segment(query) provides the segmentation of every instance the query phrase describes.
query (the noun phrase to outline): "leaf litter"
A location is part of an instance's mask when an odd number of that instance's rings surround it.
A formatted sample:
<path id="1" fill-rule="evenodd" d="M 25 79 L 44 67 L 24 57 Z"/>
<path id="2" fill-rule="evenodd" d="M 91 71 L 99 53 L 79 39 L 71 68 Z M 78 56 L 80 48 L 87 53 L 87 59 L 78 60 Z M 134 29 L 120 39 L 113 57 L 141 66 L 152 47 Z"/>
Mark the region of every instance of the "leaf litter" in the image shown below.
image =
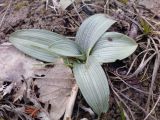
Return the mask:
<path id="1" fill-rule="evenodd" d="M 138 3 L 134 0 L 129 1 L 125 1 L 125 4 L 114 0 L 103 2 L 105 1 L 84 1 L 79 3 L 75 1 L 75 6 L 74 8 L 72 4 L 66 9 L 67 13 L 64 13 L 60 11 L 54 12 L 51 2 L 48 3 L 48 6 L 44 6 L 47 4 L 43 4 L 36 2 L 29 2 L 31 9 L 28 10 L 25 6 L 20 7 L 20 9 L 27 9 L 22 19 L 20 19 L 14 24 L 11 20 L 10 14 L 6 14 L 3 24 L 0 29 L 1 29 L 2 33 L 0 33 L 1 42 L 8 40 L 8 35 L 16 29 L 27 28 L 41 28 L 50 30 L 62 34 L 66 35 L 73 38 L 74 34 L 81 22 L 79 16 L 83 19 L 87 17 L 91 14 L 98 13 L 106 13 L 111 16 L 112 16 L 118 21 L 117 25 L 122 27 L 118 27 L 114 26 L 110 31 L 119 31 L 134 37 L 139 44 L 138 50 L 136 51 L 134 55 L 127 59 L 120 62 L 116 62 L 113 64 L 108 64 L 109 68 L 107 70 L 110 76 L 111 81 L 110 84 L 112 87 L 113 94 L 110 99 L 110 107 L 109 112 L 102 117 L 104 120 L 113 118 L 119 120 L 120 118 L 121 111 L 118 110 L 119 103 L 115 101 L 120 101 L 120 107 L 122 107 L 126 118 L 138 120 L 141 119 L 159 119 L 160 115 L 159 110 L 159 99 L 158 95 L 159 91 L 159 74 L 159 70 L 154 70 L 154 76 L 152 76 L 153 72 L 153 68 L 158 69 L 153 66 L 158 66 L 158 60 L 156 59 L 159 53 L 156 49 L 159 51 L 159 36 L 160 26 L 159 22 L 160 18 L 158 10 L 156 6 L 159 5 L 158 1 L 146 0 L 148 1 L 140 0 L 140 3 Z M 31 94 L 25 95 L 30 92 L 38 94 L 39 93 L 32 90 L 34 89 L 27 89 L 31 86 L 37 86 L 37 81 L 33 81 L 29 79 L 30 82 L 26 83 L 28 88 L 21 93 L 16 93 L 19 99 L 15 99 L 15 103 L 1 102 L 0 103 L 1 104 L 0 111 L 3 111 L 3 114 L 8 120 L 6 112 L 10 110 L 16 115 L 19 115 L 24 118 L 32 119 L 30 114 L 24 114 L 26 106 L 23 106 L 21 102 L 25 102 L 30 106 L 34 106 L 33 110 L 41 107 L 41 111 L 37 116 L 45 116 L 44 119 L 49 120 L 48 114 L 44 109 L 39 102 L 39 99 L 35 98 L 35 94 L 31 95 Z M 78 100 L 76 104 L 73 114 L 73 119 L 82 118 L 84 115 L 87 119 L 87 113 L 80 109 L 79 111 L 78 107 L 80 103 L 87 106 L 80 94 L 79 94 L 77 98 Z M 4 73 L 1 77 L 8 80 L 13 77 L 16 81 L 20 81 L 15 83 L 23 86 L 26 86 L 21 81 L 28 80 L 27 76 L 24 72 L 24 80 L 20 73 L 17 76 L 13 75 L 5 77 Z M 148 38 L 143 32 L 145 25 L 147 29 L 153 28 Z M 9 99 L 13 97 L 14 91 L 11 90 L 11 94 L 4 95 L 3 100 Z M 9 83 L 4 84 L 1 90 L 3 89 L 12 84 L 9 80 Z M 16 13 L 12 7 L 11 7 L 10 11 L 15 12 L 12 16 L 14 18 L 14 14 Z M 13 6 L 15 7 L 19 1 L 13 2 Z M 140 22 L 142 18 L 145 22 L 142 26 Z M 17 114 L 14 110 L 14 108 L 19 109 Z M 47 11 L 43 10 L 43 6 L 47 7 Z M 43 77 L 35 78 L 40 80 L 44 78 Z M 48 101 L 45 107 L 50 106 Z M 7 10 L 3 6 L 0 9 Z M 78 11 L 79 15 L 78 15 L 75 9 L 76 7 Z M 2 87 L 3 80 L 1 80 L 0 82 Z M 22 94 L 27 97 L 21 98 Z M 151 99 L 148 99 L 149 94 L 151 95 Z M 33 101 L 34 105 L 29 102 Z M 15 105 L 17 102 L 20 106 Z M 147 99 L 151 104 L 147 103 Z M 16 74 L 19 72 L 12 72 Z M 6 60 L 10 62 L 10 59 Z M 20 91 L 21 87 L 18 88 Z M 148 112 L 145 111 L 148 109 Z M 33 75 L 34 77 L 38 77 Z"/>
<path id="2" fill-rule="evenodd" d="M 28 117 L 32 118 L 36 118 L 44 116 L 48 116 L 48 120 L 56 120 L 60 119 L 63 114 L 64 114 L 66 106 L 70 97 L 72 87 L 74 83 L 72 72 L 68 67 L 63 64 L 63 61 L 59 60 L 59 62 L 54 66 L 48 68 L 43 65 L 42 67 L 42 62 L 40 62 L 31 58 L 30 57 L 25 55 L 19 51 L 11 45 L 1 45 L 0 48 L 2 52 L 0 52 L 0 62 L 1 60 L 0 68 L 2 72 L 0 73 L 1 79 L 2 80 L 10 82 L 10 84 L 8 85 L 3 85 L 1 84 L 0 92 L 2 92 L 1 99 L 2 100 L 12 99 L 10 104 L 20 109 L 19 105 L 20 106 L 25 108 L 23 115 L 24 114 L 26 113 Z M 7 111 L 11 111 L 10 112 L 14 111 L 13 109 L 8 106 Z M 7 110 L 1 106 L 0 109 L 4 109 L 5 112 Z M 21 116 L 22 118 L 21 114 L 17 119 Z M 25 104 L 22 103 L 24 102 Z M 28 107 L 31 106 L 33 107 Z"/>

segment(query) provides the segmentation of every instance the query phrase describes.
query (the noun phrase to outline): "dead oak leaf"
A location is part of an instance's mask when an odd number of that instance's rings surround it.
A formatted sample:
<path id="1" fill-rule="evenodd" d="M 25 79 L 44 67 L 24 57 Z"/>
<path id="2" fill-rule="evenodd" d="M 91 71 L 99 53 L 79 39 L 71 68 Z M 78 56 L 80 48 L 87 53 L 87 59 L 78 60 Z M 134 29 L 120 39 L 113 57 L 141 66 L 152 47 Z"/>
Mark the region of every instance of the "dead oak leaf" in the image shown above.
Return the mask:
<path id="1" fill-rule="evenodd" d="M 36 60 L 24 54 L 11 45 L 0 45 L 0 71 L 1 69 L 0 75 L 0 79 L 6 81 L 10 81 L 18 84 L 22 81 L 22 76 L 24 76 L 24 78 L 31 78 L 36 74 L 42 74 L 46 77 L 37 79 L 35 81 L 39 88 L 40 96 L 39 100 L 44 103 L 48 103 L 52 106 L 49 113 L 51 120 L 57 120 L 64 114 L 66 106 L 70 96 L 71 90 L 73 83 L 73 77 L 71 69 L 63 65 L 62 61 L 61 61 L 56 65 L 52 68 L 48 68 L 42 67 L 39 69 L 34 65 L 41 64 L 43 63 L 41 62 Z M 19 93 L 16 94 L 18 94 L 17 99 L 19 95 L 21 98 L 23 93 L 23 92 Z M 26 82 L 28 82 L 27 79 Z"/>
<path id="2" fill-rule="evenodd" d="M 22 80 L 22 76 L 23 74 L 24 78 L 27 78 L 32 77 L 32 76 L 34 72 L 34 67 L 35 69 L 34 65 L 36 64 L 40 64 L 40 62 L 36 60 L 29 57 L 18 50 L 13 46 L 11 45 L 0 45 L 0 71 L 1 69 L 0 76 L 0 80 L 11 81 L 11 82 L 14 81 L 20 81 Z"/>
<path id="3" fill-rule="evenodd" d="M 36 83 L 39 88 L 40 92 L 40 96 L 39 100 L 44 103 L 48 103 L 51 105 L 50 114 L 49 112 L 51 120 L 56 120 L 60 119 L 60 117 L 64 114 L 66 106 L 68 102 L 68 100 L 70 96 L 71 91 L 73 83 L 73 77 L 71 69 L 67 67 L 61 62 L 60 62 L 52 68 L 48 69 L 37 70 L 41 73 L 38 74 L 45 75 L 45 77 L 43 78 L 36 79 Z M 38 73 L 37 71 L 36 73 Z"/>

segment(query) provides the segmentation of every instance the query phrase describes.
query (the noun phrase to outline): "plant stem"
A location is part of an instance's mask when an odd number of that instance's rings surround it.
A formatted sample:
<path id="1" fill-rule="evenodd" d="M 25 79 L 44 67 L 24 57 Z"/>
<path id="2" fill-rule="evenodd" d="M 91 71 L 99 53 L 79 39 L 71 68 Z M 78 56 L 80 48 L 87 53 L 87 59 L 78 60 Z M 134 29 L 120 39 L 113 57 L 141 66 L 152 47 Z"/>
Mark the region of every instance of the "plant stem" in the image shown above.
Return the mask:
<path id="1" fill-rule="evenodd" d="M 86 60 L 86 55 L 84 54 L 81 56 L 77 57 L 77 59 L 84 61 Z"/>

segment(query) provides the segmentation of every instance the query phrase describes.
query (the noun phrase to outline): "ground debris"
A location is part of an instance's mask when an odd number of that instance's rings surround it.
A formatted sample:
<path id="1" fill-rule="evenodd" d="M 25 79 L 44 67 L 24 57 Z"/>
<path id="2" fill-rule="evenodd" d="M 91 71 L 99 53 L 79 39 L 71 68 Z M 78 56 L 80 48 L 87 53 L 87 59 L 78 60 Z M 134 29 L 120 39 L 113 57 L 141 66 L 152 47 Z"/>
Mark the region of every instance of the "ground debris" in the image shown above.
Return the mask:
<path id="1" fill-rule="evenodd" d="M 0 43 L 8 41 L 8 36 L 14 31 L 21 29 L 27 29 L 32 28 L 45 29 L 59 33 L 73 39 L 75 38 L 75 33 L 84 19 L 96 13 L 104 13 L 110 16 L 118 22 L 108 31 L 117 31 L 125 34 L 135 39 L 139 46 L 135 54 L 122 61 L 116 61 L 115 63 L 104 66 L 111 81 L 110 85 L 113 85 L 113 89 L 111 89 L 110 105 L 109 111 L 100 118 L 103 120 L 121 120 L 122 118 L 120 106 L 122 107 L 127 118 L 128 117 L 132 120 L 141 120 L 145 118 L 150 111 L 146 112 L 147 109 L 151 110 L 158 99 L 158 94 L 160 91 L 160 85 L 159 81 L 160 77 L 160 70 L 157 71 L 157 75 L 154 83 L 152 89 L 151 88 L 152 76 L 155 62 L 155 58 L 159 55 L 160 43 L 160 13 L 159 8 L 160 4 L 159 0 L 97 0 L 81 0 L 72 4 L 64 11 L 54 9 L 54 7 L 51 0 L 45 0 L 41 1 L 37 0 L 32 1 L 30 0 L 13 0 L 11 6 L 6 15 L 2 25 L 0 28 Z M 57 114 L 58 118 L 62 115 L 65 108 L 65 104 L 70 95 L 70 91 L 73 84 L 71 78 L 74 76 L 69 76 L 70 72 L 67 74 L 62 71 L 62 66 L 58 67 L 60 65 L 48 67 L 41 66 L 43 63 L 30 58 L 17 50 L 13 47 L 9 48 L 6 46 L 0 47 L 0 59 L 0 89 L 1 93 L 0 102 L 0 117 L 3 115 L 4 120 L 9 120 L 14 113 L 15 115 L 15 120 L 19 117 L 23 120 L 31 120 L 35 119 L 42 120 L 52 120 L 49 114 L 53 113 Z M 87 105 L 80 92 L 79 92 L 73 113 L 73 120 L 78 120 L 85 118 L 89 120 L 93 119 L 91 115 L 80 107 L 81 104 L 88 108 L 89 106 Z M 153 112 L 148 119 L 155 120 L 160 118 L 160 104 L 157 105 Z M 2 18 L 9 3 L 8 1 L 0 0 L 0 18 Z M 66 74 L 66 78 L 69 78 L 67 82 L 61 77 L 53 77 L 52 74 L 53 71 L 60 76 L 65 76 L 61 74 Z M 151 97 L 153 99 L 148 99 L 149 89 L 152 91 Z M 152 29 L 149 33 L 145 34 L 145 25 L 148 30 Z M 146 107 L 147 100 L 150 101 L 149 108 Z M 39 72 L 34 72 L 35 68 L 39 68 Z M 55 111 L 51 110 L 53 108 L 58 108 Z M 27 115 L 25 112 L 25 108 L 27 108 Z M 118 100 L 120 105 L 117 104 L 116 100 Z M 3 85 L 4 81 L 8 82 Z M 45 3 L 49 1 L 47 6 Z M 63 79 L 60 83 L 59 79 Z M 52 96 L 49 92 L 53 92 Z M 60 105 L 56 104 L 56 100 Z M 56 111 L 60 108 L 60 112 Z M 59 70 L 62 72 L 55 72 Z M 141 22 L 141 20 L 146 22 Z"/>
<path id="2" fill-rule="evenodd" d="M 15 116 L 14 120 L 18 120 L 19 118 L 23 118 L 29 120 L 37 118 L 44 116 L 48 116 L 48 120 L 56 120 L 61 118 L 65 111 L 66 106 L 69 98 L 73 83 L 73 77 L 72 72 L 70 68 L 65 66 L 61 60 L 57 65 L 46 67 L 43 63 L 31 58 L 31 57 L 25 55 L 19 51 L 11 45 L 0 45 L 0 60 L 1 62 L 0 67 L 1 71 L 0 76 L 3 81 L 0 88 L 2 95 L 0 98 L 0 113 L 2 110 L 2 118 L 7 120 L 11 117 L 14 112 Z M 19 111 L 20 108 L 24 108 L 24 110 Z"/>

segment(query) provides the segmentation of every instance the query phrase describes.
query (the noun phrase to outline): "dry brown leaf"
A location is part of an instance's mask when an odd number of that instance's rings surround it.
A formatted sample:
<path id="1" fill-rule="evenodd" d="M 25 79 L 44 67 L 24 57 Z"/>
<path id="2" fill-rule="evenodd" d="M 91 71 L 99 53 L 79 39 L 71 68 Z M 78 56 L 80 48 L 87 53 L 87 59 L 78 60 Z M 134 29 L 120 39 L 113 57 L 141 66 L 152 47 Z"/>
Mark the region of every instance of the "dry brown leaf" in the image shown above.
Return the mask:
<path id="1" fill-rule="evenodd" d="M 14 47 L 10 45 L 0 45 L 0 71 L 1 69 L 0 76 L 0 80 L 11 81 L 21 81 L 22 79 L 22 75 L 26 78 L 28 78 L 32 76 L 34 72 L 34 67 L 35 69 L 34 65 L 36 64 L 40 64 L 40 62 L 25 55 Z"/>
<path id="2" fill-rule="evenodd" d="M 40 89 L 40 101 L 44 103 L 50 103 L 51 105 L 51 109 L 50 114 L 51 120 L 56 120 L 60 119 L 60 117 L 64 114 L 67 103 L 70 96 L 71 90 L 73 83 L 73 77 L 71 69 L 65 66 L 64 66 L 62 62 L 60 62 L 52 68 L 48 69 L 44 69 L 38 70 L 40 73 L 38 74 L 45 75 L 45 77 L 43 78 L 37 79 L 36 82 L 38 86 Z M 35 72 L 37 73 L 39 72 Z"/>
<path id="3" fill-rule="evenodd" d="M 16 102 L 17 100 L 21 100 L 23 97 L 27 89 L 27 87 L 25 83 L 24 82 L 22 83 L 19 85 L 18 84 L 19 87 L 17 91 L 16 89 L 16 92 L 13 97 L 14 97 L 13 100 L 14 98 L 13 102 Z"/>
<path id="4" fill-rule="evenodd" d="M 38 85 L 40 93 L 40 98 L 38 99 L 42 102 L 51 104 L 50 116 L 51 120 L 57 120 L 64 114 L 67 103 L 70 96 L 71 90 L 73 83 L 73 77 L 71 69 L 63 65 L 62 61 L 61 61 L 56 65 L 52 68 L 46 68 L 42 66 L 38 68 L 34 66 L 38 64 L 43 64 L 40 62 L 26 55 L 19 51 L 14 47 L 10 45 L 0 45 L 0 71 L 1 69 L 0 75 L 0 79 L 7 81 L 14 81 L 18 86 L 22 79 L 22 75 L 26 78 L 30 78 L 37 74 L 45 75 L 45 78 L 39 78 L 34 81 Z M 16 98 L 22 97 L 23 92 L 21 93 L 16 93 L 19 94 Z"/>

